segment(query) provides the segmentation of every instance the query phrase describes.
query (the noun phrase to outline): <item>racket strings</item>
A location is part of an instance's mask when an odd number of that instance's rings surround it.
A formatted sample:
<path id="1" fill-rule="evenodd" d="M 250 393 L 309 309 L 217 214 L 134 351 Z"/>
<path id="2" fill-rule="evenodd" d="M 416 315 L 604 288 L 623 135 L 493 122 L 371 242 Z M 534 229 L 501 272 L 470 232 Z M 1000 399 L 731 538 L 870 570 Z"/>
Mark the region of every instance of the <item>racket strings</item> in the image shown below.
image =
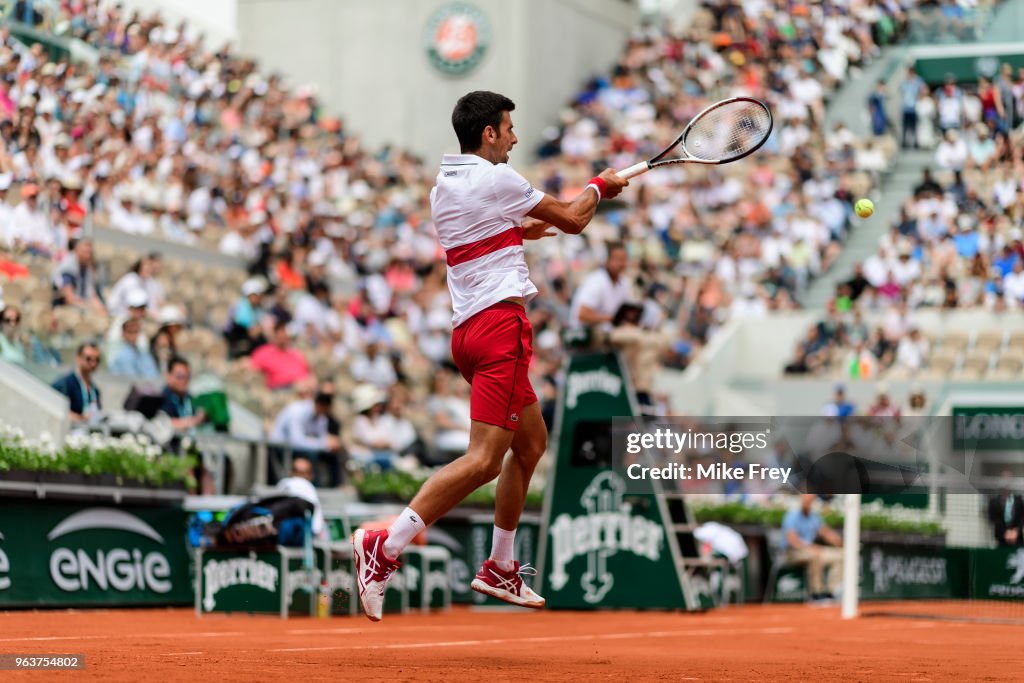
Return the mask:
<path id="1" fill-rule="evenodd" d="M 742 101 L 729 103 L 706 112 L 700 118 L 693 122 L 683 143 L 689 155 L 702 159 L 723 161 L 743 155 L 758 147 L 771 131 L 771 115 L 764 106 L 756 102 Z"/>

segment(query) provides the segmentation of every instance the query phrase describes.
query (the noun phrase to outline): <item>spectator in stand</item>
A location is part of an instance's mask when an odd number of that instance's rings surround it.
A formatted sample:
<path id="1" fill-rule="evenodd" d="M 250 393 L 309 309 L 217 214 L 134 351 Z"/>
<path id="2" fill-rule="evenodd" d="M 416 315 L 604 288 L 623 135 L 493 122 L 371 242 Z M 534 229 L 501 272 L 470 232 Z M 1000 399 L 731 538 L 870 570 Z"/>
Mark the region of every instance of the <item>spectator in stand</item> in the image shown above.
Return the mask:
<path id="1" fill-rule="evenodd" d="M 957 87 L 955 76 L 947 75 L 944 86 L 939 91 L 937 95 L 939 128 L 943 135 L 950 130 L 958 130 L 963 126 L 964 110 L 964 99 L 962 91 Z"/>
<path id="2" fill-rule="evenodd" d="M 325 382 L 317 390 L 312 398 L 302 396 L 285 406 L 275 419 L 269 438 L 273 443 L 282 445 L 292 450 L 293 456 L 307 458 L 314 463 L 326 464 L 330 474 L 329 485 L 334 488 L 341 484 L 341 463 L 343 452 L 340 437 L 341 427 L 334 414 L 335 389 L 333 384 Z M 299 385 L 306 385 L 308 380 L 303 380 Z M 320 481 L 319 477 L 314 477 L 313 482 Z M 315 388 L 315 381 L 310 384 Z"/>
<path id="3" fill-rule="evenodd" d="M 861 341 L 854 345 L 853 349 L 848 356 L 844 364 L 846 371 L 846 376 L 852 379 L 867 379 L 875 376 L 877 372 L 879 361 L 866 342 Z"/>
<path id="4" fill-rule="evenodd" d="M 132 267 L 130 271 L 120 278 L 110 291 L 107 301 L 109 313 L 115 316 L 125 314 L 129 306 L 127 302 L 129 295 L 136 290 L 143 290 L 147 296 L 147 309 L 149 313 L 154 315 L 166 304 L 166 295 L 162 284 L 159 279 L 161 267 L 161 255 L 156 252 L 151 252 L 137 261 Z"/>
<path id="5" fill-rule="evenodd" d="M 105 315 L 107 311 L 100 292 L 93 254 L 93 246 L 91 240 L 81 239 L 74 243 L 72 249 L 56 267 L 53 276 L 54 306 L 76 306 L 86 310 L 90 313 Z"/>
<path id="6" fill-rule="evenodd" d="M 263 278 L 257 277 L 246 280 L 242 286 L 242 296 L 232 308 L 229 314 L 229 320 L 225 335 L 229 345 L 229 353 L 232 358 L 238 358 L 250 355 L 254 349 L 266 343 L 263 327 L 264 316 L 263 303 L 267 285 Z"/>
<path id="7" fill-rule="evenodd" d="M 878 385 L 875 402 L 868 408 L 868 415 L 872 417 L 892 417 L 899 418 L 901 414 L 900 408 L 896 405 L 892 403 L 885 385 Z"/>
<path id="8" fill-rule="evenodd" d="M 148 348 L 142 348 L 141 342 L 145 340 L 141 332 L 141 322 L 136 318 L 128 318 L 122 322 L 122 339 L 118 347 L 110 367 L 112 374 L 148 380 L 156 380 L 160 378 L 160 372 L 153 357 Z"/>
<path id="9" fill-rule="evenodd" d="M 918 120 L 917 107 L 921 93 L 925 86 L 924 82 L 917 73 L 915 67 L 912 65 L 907 68 L 907 73 L 899 88 L 902 112 L 901 148 L 918 148 L 917 134 L 918 130 Z"/>
<path id="10" fill-rule="evenodd" d="M 908 401 L 908 408 L 904 413 L 904 417 L 924 417 L 928 415 L 926 408 L 926 398 L 924 390 L 919 386 L 915 385 L 910 390 L 910 395 Z"/>
<path id="11" fill-rule="evenodd" d="M 912 372 L 920 370 L 927 365 L 930 348 L 929 343 L 916 326 L 911 326 L 908 333 L 898 340 L 896 354 L 896 364 Z"/>
<path id="12" fill-rule="evenodd" d="M 378 387 L 371 384 L 362 384 L 354 390 L 352 399 L 353 411 L 357 414 L 353 421 L 351 454 L 353 458 L 365 465 L 374 464 L 384 469 L 390 469 L 397 454 L 390 428 L 393 422 L 385 416 L 387 394 Z"/>
<path id="13" fill-rule="evenodd" d="M 149 300 L 145 290 L 137 289 L 126 294 L 124 303 L 127 309 L 122 313 L 114 316 L 112 323 L 105 340 L 105 353 L 112 361 L 118 354 L 123 338 L 123 325 L 128 320 L 136 320 L 141 324 L 145 321 L 147 313 Z M 148 351 L 149 346 L 148 341 L 145 337 L 140 337 L 135 345 L 142 351 Z"/>
<path id="14" fill-rule="evenodd" d="M 320 500 L 313 482 L 315 477 L 315 471 L 313 463 L 305 457 L 295 457 L 292 461 L 290 476 L 282 479 L 277 484 L 276 489 L 289 496 L 303 499 L 314 505 L 311 522 L 311 533 L 317 540 L 330 541 L 329 532 L 323 514 Z"/>
<path id="15" fill-rule="evenodd" d="M 178 355 L 173 336 L 169 329 L 165 327 L 161 327 L 150 341 L 149 345 L 151 354 L 158 369 L 166 369 L 170 360 L 174 357 Z"/>
<path id="16" fill-rule="evenodd" d="M 29 359 L 29 348 L 21 330 L 21 310 L 15 305 L 6 305 L 0 312 L 0 359 L 18 365 L 24 365 Z"/>
<path id="17" fill-rule="evenodd" d="M 925 149 L 932 149 L 936 143 L 936 118 L 938 111 L 936 102 L 928 86 L 921 86 L 915 109 L 917 123 L 916 132 L 916 143 L 918 148 Z"/>
<path id="18" fill-rule="evenodd" d="M 402 384 L 396 384 L 388 398 L 386 406 L 386 411 L 383 417 L 387 425 L 387 429 L 391 436 L 391 449 L 400 456 L 413 455 L 421 461 L 425 461 L 425 447 L 412 422 L 405 416 L 406 408 L 409 402 L 408 392 Z"/>
<path id="19" fill-rule="evenodd" d="M 67 397 L 69 401 L 69 415 L 72 423 L 89 422 L 100 414 L 102 409 L 101 394 L 93 379 L 93 374 L 99 366 L 101 355 L 100 347 L 94 343 L 86 342 L 79 346 L 76 353 L 75 370 L 53 382 L 53 388 Z"/>
<path id="20" fill-rule="evenodd" d="M 672 345 L 672 339 L 656 331 L 641 328 L 639 323 L 644 309 L 638 304 L 626 303 L 620 307 L 612 321 L 613 328 L 610 334 L 610 340 L 613 345 L 621 350 L 635 388 L 637 400 L 641 409 L 650 411 L 654 408 L 653 381 L 660 368 L 660 355 Z"/>
<path id="21" fill-rule="evenodd" d="M 958 184 L 960 180 L 960 174 L 968 162 L 968 147 L 956 129 L 950 129 L 945 132 L 943 141 L 939 144 L 936 150 L 936 162 L 941 169 L 954 172 Z"/>
<path id="22" fill-rule="evenodd" d="M 254 351 L 248 361 L 251 367 L 264 375 L 268 389 L 277 390 L 289 388 L 297 381 L 310 375 L 309 365 L 302 351 L 292 345 L 293 334 L 288 323 L 278 321 L 274 326 L 271 340 Z"/>
<path id="23" fill-rule="evenodd" d="M 846 418 L 852 416 L 855 412 L 855 405 L 847 399 L 844 385 L 836 385 L 833 401 L 827 404 L 823 407 L 822 414 L 827 417 L 831 417 Z"/>
<path id="24" fill-rule="evenodd" d="M 606 262 L 604 268 L 596 270 L 585 278 L 573 297 L 570 324 L 575 327 L 601 326 L 606 329 L 610 328 L 614 316 L 621 306 L 632 298 L 632 289 L 630 281 L 624 275 L 628 262 L 627 250 L 622 243 L 608 244 Z"/>
<path id="25" fill-rule="evenodd" d="M 206 421 L 206 413 L 202 408 L 194 409 L 193 400 L 189 392 L 191 373 L 188 361 L 178 355 L 168 361 L 165 378 L 166 384 L 162 392 L 163 401 L 158 411 L 169 417 L 172 425 L 178 435 L 191 434 L 200 425 Z"/>
<path id="26" fill-rule="evenodd" d="M 371 384 L 385 391 L 397 382 L 398 378 L 390 355 L 383 348 L 383 340 L 377 335 L 372 333 L 363 353 L 357 354 L 353 359 L 350 366 L 350 373 L 353 379 L 360 382 Z"/>
<path id="27" fill-rule="evenodd" d="M 38 204 L 39 186 L 33 183 L 22 185 L 21 191 L 22 201 L 13 209 L 11 229 L 8 234 L 8 242 L 17 250 L 53 258 L 63 247 L 67 240 L 60 240 L 48 215 Z"/>
<path id="28" fill-rule="evenodd" d="M 992 526 L 996 543 L 1000 547 L 1017 547 L 1024 546 L 1024 496 L 1012 492 L 1012 473 L 1008 471 L 1003 471 L 1000 492 L 991 497 L 988 504 L 988 518 Z"/>
<path id="29" fill-rule="evenodd" d="M 869 97 L 868 102 L 868 107 L 872 133 L 877 137 L 886 134 L 890 128 L 889 119 L 886 110 L 886 85 L 885 81 L 881 79 L 877 81 L 875 89 Z"/>
<path id="30" fill-rule="evenodd" d="M 469 401 L 453 392 L 451 388 L 453 376 L 450 370 L 445 369 L 435 375 L 433 391 L 427 403 L 427 408 L 432 422 L 436 427 L 433 446 L 435 451 L 442 455 L 461 455 L 468 449 L 471 423 L 470 406 Z"/>

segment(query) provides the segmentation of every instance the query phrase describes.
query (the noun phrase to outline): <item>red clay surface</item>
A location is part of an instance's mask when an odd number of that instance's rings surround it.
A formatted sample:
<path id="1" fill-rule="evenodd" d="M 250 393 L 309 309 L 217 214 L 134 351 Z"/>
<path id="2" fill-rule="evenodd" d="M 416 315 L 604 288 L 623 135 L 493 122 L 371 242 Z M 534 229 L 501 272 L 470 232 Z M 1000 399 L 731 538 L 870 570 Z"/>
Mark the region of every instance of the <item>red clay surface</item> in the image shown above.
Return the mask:
<path id="1" fill-rule="evenodd" d="M 282 619 L 267 616 L 217 615 L 198 618 L 188 609 L 0 612 L 0 653 L 37 654 L 85 654 L 88 666 L 82 671 L 1 673 L 7 679 L 127 680 L 170 681 L 373 680 L 416 681 L 657 680 L 675 681 L 826 680 L 977 681 L 1020 680 L 1024 627 L 897 618 L 840 619 L 838 609 L 796 605 L 734 607 L 704 614 L 623 611 L 578 613 L 547 611 L 474 611 L 464 608 L 437 614 L 388 615 L 377 625 L 360 618 Z"/>

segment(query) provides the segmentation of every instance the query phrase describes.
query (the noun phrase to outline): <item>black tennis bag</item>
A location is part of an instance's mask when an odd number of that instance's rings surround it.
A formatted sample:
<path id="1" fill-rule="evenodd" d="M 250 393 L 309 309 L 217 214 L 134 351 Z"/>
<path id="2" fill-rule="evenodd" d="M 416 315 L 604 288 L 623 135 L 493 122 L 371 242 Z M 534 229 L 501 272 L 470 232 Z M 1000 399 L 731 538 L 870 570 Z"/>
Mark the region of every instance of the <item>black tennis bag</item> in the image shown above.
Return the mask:
<path id="1" fill-rule="evenodd" d="M 308 523 L 307 514 L 311 515 L 315 506 L 302 498 L 286 496 L 276 496 L 244 504 L 233 509 L 223 522 L 214 522 L 207 525 L 204 534 L 210 544 L 206 547 L 233 549 L 259 550 L 272 549 L 278 545 L 301 547 L 304 543 Z"/>

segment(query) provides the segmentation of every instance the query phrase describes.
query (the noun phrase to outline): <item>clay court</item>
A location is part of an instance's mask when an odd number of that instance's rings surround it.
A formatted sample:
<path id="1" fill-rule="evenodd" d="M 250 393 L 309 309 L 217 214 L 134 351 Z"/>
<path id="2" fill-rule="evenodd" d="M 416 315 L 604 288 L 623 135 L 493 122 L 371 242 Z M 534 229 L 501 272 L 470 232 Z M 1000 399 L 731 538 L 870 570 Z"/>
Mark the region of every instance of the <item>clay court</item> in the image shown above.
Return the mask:
<path id="1" fill-rule="evenodd" d="M 54 673 L 21 673 L 20 680 L 43 675 L 78 680 L 213 680 L 236 681 L 291 680 L 581 680 L 585 679 L 706 680 L 871 680 L 876 681 L 1019 680 L 1021 626 L 878 617 L 842 621 L 838 609 L 797 606 L 741 606 L 704 614 L 622 611 L 593 613 L 454 610 L 447 614 L 391 616 L 377 626 L 360 619 L 320 620 L 220 615 L 197 618 L 189 609 L 10 612 L 0 613 L 0 652 L 30 654 L 85 654 L 86 670 Z"/>

